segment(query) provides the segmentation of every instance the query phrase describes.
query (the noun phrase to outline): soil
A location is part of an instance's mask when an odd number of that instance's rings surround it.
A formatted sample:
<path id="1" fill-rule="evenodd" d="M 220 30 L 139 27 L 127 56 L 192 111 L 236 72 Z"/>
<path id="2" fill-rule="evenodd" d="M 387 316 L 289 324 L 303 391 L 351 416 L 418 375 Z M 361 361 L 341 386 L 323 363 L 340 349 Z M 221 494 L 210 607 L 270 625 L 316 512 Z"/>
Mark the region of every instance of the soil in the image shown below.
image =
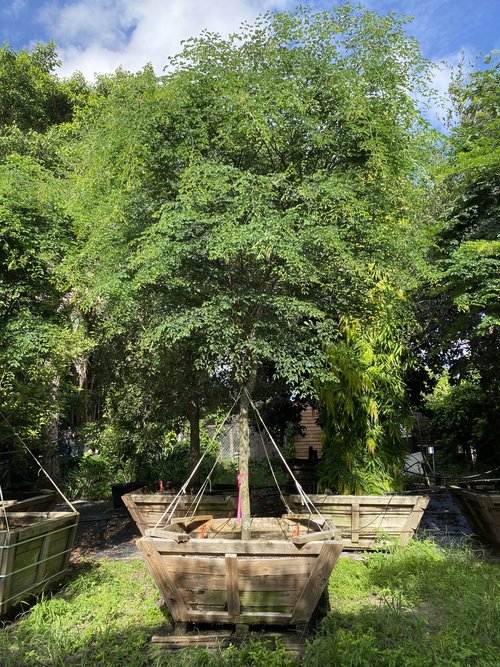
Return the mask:
<path id="1" fill-rule="evenodd" d="M 71 559 L 74 563 L 84 558 L 101 559 L 105 558 L 118 559 L 141 558 L 141 554 L 135 543 L 140 533 L 126 508 L 115 508 L 111 502 L 105 501 L 76 501 L 72 503 L 80 514 L 80 518 Z M 66 506 L 59 506 L 55 509 L 67 509 Z"/>

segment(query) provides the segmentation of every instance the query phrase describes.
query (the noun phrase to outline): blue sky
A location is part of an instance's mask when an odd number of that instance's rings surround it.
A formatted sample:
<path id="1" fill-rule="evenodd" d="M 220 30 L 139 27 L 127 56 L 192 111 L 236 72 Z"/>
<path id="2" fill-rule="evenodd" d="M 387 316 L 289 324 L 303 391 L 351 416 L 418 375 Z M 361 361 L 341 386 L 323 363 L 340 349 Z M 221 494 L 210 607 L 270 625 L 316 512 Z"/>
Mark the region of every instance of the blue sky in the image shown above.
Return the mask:
<path id="1" fill-rule="evenodd" d="M 67 76 L 78 69 L 90 80 L 95 73 L 113 72 L 119 65 L 136 72 L 150 61 L 159 73 L 169 57 L 180 50 L 180 40 L 198 34 L 204 27 L 225 34 L 236 29 L 243 20 L 251 21 L 260 13 L 267 10 L 293 9 L 300 0 L 0 0 L 0 40 L 9 42 L 16 49 L 32 47 L 37 41 L 55 40 L 63 63 L 59 74 Z M 472 59 L 480 52 L 487 53 L 494 49 L 500 49 L 500 0 L 365 0 L 364 6 L 382 13 L 391 11 L 416 17 L 407 30 L 418 38 L 424 55 L 437 63 L 444 60 L 449 64 L 435 72 L 435 86 L 442 92 L 446 91 L 451 67 L 457 64 L 463 51 L 467 59 Z M 342 3 L 313 0 L 312 5 L 320 10 Z"/>

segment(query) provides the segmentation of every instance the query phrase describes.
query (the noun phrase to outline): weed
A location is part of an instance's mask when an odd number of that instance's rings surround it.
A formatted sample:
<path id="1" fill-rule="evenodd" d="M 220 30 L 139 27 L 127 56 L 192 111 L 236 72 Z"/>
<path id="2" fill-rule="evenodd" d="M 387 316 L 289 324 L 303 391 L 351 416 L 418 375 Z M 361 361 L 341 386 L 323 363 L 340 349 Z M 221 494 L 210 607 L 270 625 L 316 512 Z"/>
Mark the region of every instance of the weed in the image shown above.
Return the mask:
<path id="1" fill-rule="evenodd" d="M 375 553 L 362 560 L 340 559 L 329 581 L 330 611 L 323 619 L 315 636 L 309 641 L 302 664 L 306 667 L 420 667 L 424 665 L 443 667 L 497 667 L 500 653 L 500 570 L 498 564 L 479 560 L 468 548 L 438 549 L 429 541 L 414 541 L 405 549 L 394 547 L 387 553 Z M 165 617 L 154 603 L 160 595 L 141 561 L 82 562 L 73 569 L 73 576 L 60 595 L 44 598 L 16 622 L 0 630 L 0 653 L 3 667 L 34 667 L 71 665 L 85 667 L 290 667 L 300 664 L 279 644 L 275 650 L 258 641 L 249 641 L 241 646 L 211 651 L 192 648 L 173 655 L 162 654 L 149 646 L 149 639 L 165 622 Z"/>

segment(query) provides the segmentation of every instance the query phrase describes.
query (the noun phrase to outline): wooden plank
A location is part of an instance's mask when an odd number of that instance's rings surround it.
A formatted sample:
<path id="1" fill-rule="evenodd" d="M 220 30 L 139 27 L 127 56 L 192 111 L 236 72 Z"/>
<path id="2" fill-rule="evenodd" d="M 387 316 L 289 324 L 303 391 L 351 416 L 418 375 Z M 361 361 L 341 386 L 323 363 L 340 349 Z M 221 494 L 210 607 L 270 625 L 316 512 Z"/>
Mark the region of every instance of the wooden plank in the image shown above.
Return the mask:
<path id="1" fill-rule="evenodd" d="M 18 532 L 5 532 L 0 533 L 0 545 L 6 547 L 12 547 L 0 550 L 0 574 L 3 575 L 0 579 L 0 616 L 7 612 L 8 607 L 8 603 L 4 602 L 11 597 L 11 591 L 12 577 L 4 576 L 13 571 L 13 564 L 15 556 L 15 545 L 18 540 Z"/>
<path id="2" fill-rule="evenodd" d="M 37 581 L 41 581 L 47 568 L 47 563 L 45 560 L 48 555 L 50 544 L 50 535 L 46 535 L 41 538 L 41 542 L 40 549 L 38 554 L 38 558 L 37 567 L 35 573 L 35 578 Z"/>
<path id="3" fill-rule="evenodd" d="M 483 493 L 452 487 L 451 491 L 455 500 L 469 521 L 475 533 L 484 540 L 493 544 L 500 545 L 500 494 L 493 492 L 487 492 Z"/>
<path id="4" fill-rule="evenodd" d="M 335 495 L 325 494 L 309 494 L 308 497 L 315 507 L 319 509 L 323 515 L 326 507 L 348 509 L 349 512 L 353 502 L 357 502 L 364 507 L 387 507 L 391 508 L 402 507 L 413 507 L 420 496 L 406 496 L 400 495 L 378 496 Z M 287 496 L 287 500 L 298 508 L 302 507 L 301 497 L 298 494 Z"/>
<path id="5" fill-rule="evenodd" d="M 335 540 L 331 540 L 333 541 L 324 543 L 320 554 L 313 568 L 307 581 L 300 594 L 292 614 L 291 620 L 291 624 L 295 624 L 303 622 L 307 622 L 310 618 L 328 582 L 328 579 L 335 564 L 342 550 L 342 542 Z"/>
<path id="6" fill-rule="evenodd" d="M 190 538 L 188 534 L 181 532 L 174 532 L 171 530 L 167 530 L 160 528 L 149 528 L 145 531 L 147 536 L 156 537 L 165 539 L 172 540 L 178 543 L 189 542 Z"/>
<path id="7" fill-rule="evenodd" d="M 29 512 L 52 511 L 57 501 L 57 495 L 56 491 L 47 491 L 22 500 L 15 501 L 15 504 L 7 508 L 8 511 L 21 512 Z"/>
<path id="8" fill-rule="evenodd" d="M 354 502 L 351 506 L 351 540 L 353 544 L 359 543 L 359 507 L 360 509 L 359 503 Z"/>
<path id="9" fill-rule="evenodd" d="M 319 554 L 323 543 L 312 542 L 300 547 L 284 540 L 274 541 L 263 541 L 255 540 L 251 541 L 231 540 L 224 539 L 210 540 L 191 539 L 188 544 L 178 544 L 171 540 L 166 540 L 155 538 L 155 546 L 160 553 L 169 553 L 179 555 L 185 555 L 189 553 L 198 553 L 206 555 L 232 553 L 254 555 L 302 556 L 306 553 L 310 555 Z M 142 543 L 140 538 L 136 544 Z"/>
<path id="10" fill-rule="evenodd" d="M 151 642 L 156 648 L 172 653 L 189 648 L 199 648 L 217 650 L 233 645 L 238 647 L 243 641 L 254 640 L 263 643 L 271 650 L 275 650 L 279 644 L 299 659 L 303 656 L 305 647 L 305 640 L 293 632 L 274 631 L 241 633 L 235 632 L 231 629 L 222 630 L 199 630 L 182 634 L 170 631 L 160 632 L 152 637 Z"/>
<path id="11" fill-rule="evenodd" d="M 203 610 L 201 611 L 189 610 L 189 621 L 204 623 L 225 623 L 262 624 L 287 625 L 290 621 L 290 614 L 285 612 L 243 612 L 234 617 L 230 617 L 227 612 Z"/>
<path id="12" fill-rule="evenodd" d="M 248 576 L 243 576 L 239 573 L 238 583 L 240 591 L 283 591 L 290 590 L 290 586 L 304 585 L 308 578 L 308 574 L 295 575 L 292 582 L 290 577 L 285 576 L 281 573 L 262 577 Z M 204 590 L 226 590 L 226 577 L 218 575 L 207 575 L 203 578 L 194 573 L 170 572 L 171 579 L 179 589 Z"/>
<path id="13" fill-rule="evenodd" d="M 200 525 L 206 523 L 214 518 L 212 514 L 208 514 L 204 515 L 195 515 L 191 517 L 179 517 L 172 519 L 171 524 L 174 525 L 178 525 L 185 530 L 189 532 L 191 530 L 196 529 Z M 168 525 L 164 528 L 168 529 Z"/>
<path id="14" fill-rule="evenodd" d="M 421 519 L 430 499 L 429 497 L 423 496 L 418 499 L 414 506 L 401 531 L 401 535 L 399 541 L 400 546 L 406 546 L 406 545 L 414 534 L 420 523 Z"/>
<path id="15" fill-rule="evenodd" d="M 325 523 L 325 519 L 317 514 L 312 515 L 302 513 L 304 514 L 283 514 L 281 519 L 286 519 L 295 523 L 299 523 L 305 526 L 310 529 L 314 529 L 316 531 L 320 531 L 324 527 Z"/>
<path id="16" fill-rule="evenodd" d="M 315 563 L 317 556 L 307 554 L 300 559 L 273 557 L 267 558 L 263 556 L 250 558 L 240 555 L 238 563 L 238 572 L 240 577 L 265 577 L 269 576 L 276 577 L 284 576 L 285 578 L 292 576 L 308 575 Z M 206 577 L 225 577 L 226 573 L 225 555 L 213 556 L 208 557 L 199 555 L 180 556 L 176 555 L 165 554 L 161 556 L 162 561 L 171 573 L 178 573 L 184 575 L 192 574 L 200 577 L 202 582 L 201 587 L 206 587 Z"/>
<path id="17" fill-rule="evenodd" d="M 227 605 L 229 616 L 237 616 L 240 612 L 240 602 L 238 580 L 238 558 L 236 554 L 226 554 L 225 558 L 226 570 L 227 594 Z"/>
<path id="18" fill-rule="evenodd" d="M 239 594 L 240 606 L 246 611 L 250 611 L 255 607 L 264 607 L 269 600 L 277 607 L 292 610 L 298 598 L 298 593 L 295 587 L 290 588 L 290 581 L 286 590 L 276 590 L 270 591 L 242 590 L 239 587 Z M 214 610 L 218 608 L 224 609 L 227 599 L 227 593 L 226 589 L 216 590 L 212 590 L 201 588 L 179 588 L 179 591 L 186 604 L 190 608 L 204 608 Z M 305 583 L 306 577 L 301 580 Z"/>
<path id="19" fill-rule="evenodd" d="M 330 539 L 334 539 L 335 535 L 334 531 L 321 531 L 319 532 L 307 533 L 303 535 L 296 536 L 292 536 L 291 541 L 295 544 L 305 544 L 312 541 L 324 541 Z"/>
<path id="20" fill-rule="evenodd" d="M 305 555 L 301 558 L 297 559 L 274 557 L 266 557 L 266 556 L 247 558 L 240 556 L 239 565 L 239 571 L 240 577 L 247 576 L 257 576 L 262 577 L 266 576 L 279 577 L 281 576 L 287 579 L 291 576 L 308 575 L 313 567 L 318 557 Z"/>
<path id="21" fill-rule="evenodd" d="M 141 538 L 139 542 L 146 557 L 145 561 L 153 576 L 161 592 L 163 597 L 167 603 L 172 614 L 176 620 L 183 621 L 188 621 L 188 610 L 177 588 L 163 564 L 151 538 Z"/>

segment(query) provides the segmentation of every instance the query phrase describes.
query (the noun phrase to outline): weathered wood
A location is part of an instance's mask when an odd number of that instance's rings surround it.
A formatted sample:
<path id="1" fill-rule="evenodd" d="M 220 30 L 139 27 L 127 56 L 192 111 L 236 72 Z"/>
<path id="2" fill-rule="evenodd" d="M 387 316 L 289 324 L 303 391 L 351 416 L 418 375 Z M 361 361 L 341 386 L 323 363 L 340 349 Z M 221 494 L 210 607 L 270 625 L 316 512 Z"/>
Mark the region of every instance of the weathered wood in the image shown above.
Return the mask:
<path id="1" fill-rule="evenodd" d="M 146 529 L 155 527 L 175 498 L 175 494 L 152 494 L 140 489 L 122 496 L 123 501 L 142 535 L 146 533 Z M 205 494 L 197 505 L 194 504 L 194 496 L 182 496 L 177 504 L 172 516 L 173 519 L 183 519 L 192 518 L 194 511 L 196 518 L 200 515 L 208 515 L 214 518 L 236 516 L 237 504 L 237 498 L 233 495 L 213 495 Z M 163 524 L 170 518 L 166 515 L 163 520 Z"/>
<path id="2" fill-rule="evenodd" d="M 466 517 L 475 533 L 483 540 L 496 546 L 500 546 L 500 494 L 495 492 L 482 492 L 472 491 L 455 487 L 451 487 L 452 496 Z"/>
<path id="3" fill-rule="evenodd" d="M 146 560 L 175 621 L 246 624 L 289 624 L 301 595 L 308 605 L 301 603 L 297 615 L 301 617 L 312 611 L 324 588 L 330 572 L 342 548 L 341 541 L 331 539 L 325 542 L 318 540 L 296 545 L 285 539 L 265 540 L 227 539 L 227 532 L 223 539 L 193 539 L 185 543 L 151 537 L 142 537 L 137 544 L 146 556 Z M 255 521 L 258 530 L 269 529 L 274 521 L 276 535 L 281 535 L 283 526 L 295 524 L 281 519 Z M 217 524 L 221 529 L 225 524 L 221 519 Z M 334 549 L 324 549 L 325 545 L 333 545 Z"/>
<path id="4" fill-rule="evenodd" d="M 159 588 L 162 595 L 172 614 L 176 620 L 183 621 L 188 621 L 188 610 L 185 604 L 169 574 L 162 566 L 161 559 L 152 542 L 152 538 L 142 538 L 143 540 L 141 547 L 146 556 L 146 563 Z"/>
<path id="5" fill-rule="evenodd" d="M 360 508 L 359 503 L 352 503 L 351 508 L 351 538 L 353 545 L 359 544 L 359 528 Z"/>
<path id="6" fill-rule="evenodd" d="M 301 592 L 293 611 L 290 623 L 295 624 L 309 620 L 328 582 L 328 579 L 334 566 L 338 559 L 342 550 L 342 543 L 333 540 L 324 543 L 322 550 L 310 574 L 307 582 Z"/>
<path id="7" fill-rule="evenodd" d="M 188 534 L 180 532 L 175 532 L 171 530 L 167 530 L 159 528 L 153 528 L 147 530 L 146 534 L 150 536 L 173 540 L 177 542 L 187 542 L 190 538 Z"/>
<path id="8" fill-rule="evenodd" d="M 6 510 L 10 512 L 30 512 L 51 511 L 54 509 L 57 499 L 57 492 L 52 490 L 43 490 L 25 498 L 9 500 L 5 501 Z"/>
<path id="9" fill-rule="evenodd" d="M 23 513 L 9 512 L 8 516 L 9 530 L 4 517 L 0 517 L 0 616 L 4 616 L 19 603 L 48 588 L 62 578 L 68 565 L 79 516 L 76 512 L 37 512 Z"/>
<path id="10" fill-rule="evenodd" d="M 335 538 L 334 531 L 320 531 L 306 534 L 298 536 L 292 536 L 291 540 L 293 544 L 305 544 L 309 542 L 316 541 L 323 541 Z"/>
<path id="11" fill-rule="evenodd" d="M 344 549 L 353 550 L 379 549 L 391 543 L 406 544 L 418 527 L 429 498 L 424 496 L 404 496 L 400 495 L 380 496 L 341 496 L 316 494 L 309 497 L 317 511 L 336 527 L 336 537 L 341 537 L 344 543 Z M 294 511 L 319 522 L 319 516 L 315 514 L 311 516 L 298 495 L 286 497 L 287 505 Z"/>
<path id="12" fill-rule="evenodd" d="M 229 616 L 238 616 L 240 613 L 240 602 L 238 580 L 238 559 L 236 554 L 226 554 L 225 558 L 226 570 L 227 594 L 227 604 Z"/>
<path id="13" fill-rule="evenodd" d="M 407 520 L 401 532 L 398 543 L 401 546 L 405 546 L 413 536 L 419 525 L 424 512 L 428 504 L 429 500 L 427 497 L 419 497 L 407 519 Z"/>
<path id="14" fill-rule="evenodd" d="M 199 630 L 181 633 L 174 632 L 170 629 L 159 633 L 151 638 L 151 643 L 158 649 L 173 653 L 188 648 L 199 648 L 215 650 L 226 648 L 231 645 L 238 646 L 243 642 L 252 639 L 264 644 L 272 650 L 278 645 L 282 646 L 294 656 L 299 657 L 303 655 L 305 647 L 305 639 L 292 632 L 275 631 L 269 632 L 255 631 L 237 632 L 243 626 L 239 624 L 235 629 Z"/>
<path id="15" fill-rule="evenodd" d="M 286 555 L 292 557 L 301 557 L 305 554 L 312 555 L 319 554 L 323 543 L 309 543 L 300 548 L 296 544 L 275 540 L 267 541 L 253 540 L 239 544 L 237 550 L 237 554 L 256 555 Z M 223 538 L 218 540 L 200 539 L 190 539 L 189 544 L 190 552 L 207 555 L 214 554 L 223 554 L 234 551 L 235 547 L 235 541 Z M 155 545 L 160 553 L 169 551 L 172 545 L 172 541 L 168 540 L 155 539 Z"/>
<path id="16" fill-rule="evenodd" d="M 299 522 L 301 525 L 305 525 L 309 529 L 319 531 L 324 527 L 325 523 L 325 519 L 316 514 L 313 515 L 309 514 L 285 514 L 281 516 L 283 519 L 287 519 L 295 523 Z"/>
<path id="17" fill-rule="evenodd" d="M 209 514 L 205 515 L 197 515 L 193 517 L 181 517 L 172 519 L 170 525 L 177 525 L 188 532 L 213 519 L 213 515 Z M 166 526 L 165 529 L 168 530 L 170 526 Z"/>

